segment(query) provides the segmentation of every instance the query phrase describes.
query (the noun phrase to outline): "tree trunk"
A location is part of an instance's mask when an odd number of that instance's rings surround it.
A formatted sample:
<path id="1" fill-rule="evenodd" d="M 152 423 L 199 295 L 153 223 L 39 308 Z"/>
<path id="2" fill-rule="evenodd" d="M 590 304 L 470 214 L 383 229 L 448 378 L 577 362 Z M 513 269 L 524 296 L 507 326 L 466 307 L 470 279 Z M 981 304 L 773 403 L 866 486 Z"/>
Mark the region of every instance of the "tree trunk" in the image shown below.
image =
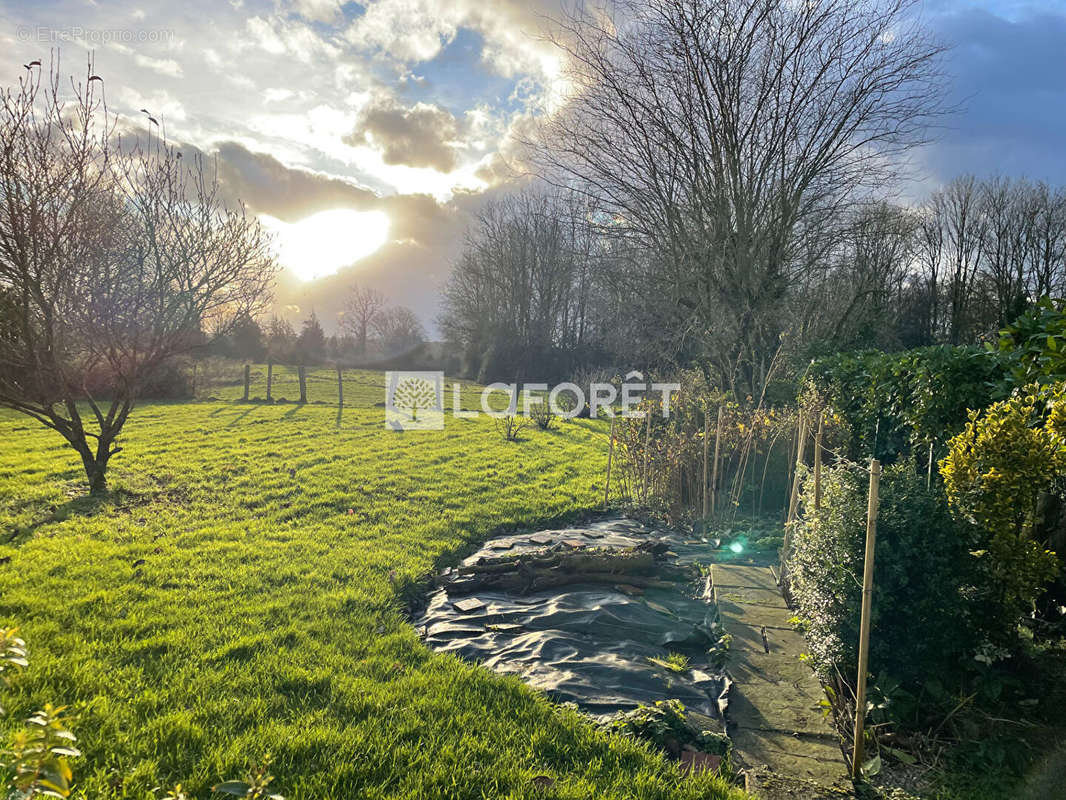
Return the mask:
<path id="1" fill-rule="evenodd" d="M 95 463 L 86 467 L 90 491 L 90 495 L 95 497 L 104 496 L 108 493 L 106 474 L 106 465 L 101 465 Z"/>
<path id="2" fill-rule="evenodd" d="M 94 455 L 86 442 L 82 445 L 75 445 L 81 456 L 89 487 L 90 496 L 96 497 L 105 496 L 108 491 L 106 476 L 107 463 L 110 456 L 105 447 L 103 456 L 98 452 Z"/>

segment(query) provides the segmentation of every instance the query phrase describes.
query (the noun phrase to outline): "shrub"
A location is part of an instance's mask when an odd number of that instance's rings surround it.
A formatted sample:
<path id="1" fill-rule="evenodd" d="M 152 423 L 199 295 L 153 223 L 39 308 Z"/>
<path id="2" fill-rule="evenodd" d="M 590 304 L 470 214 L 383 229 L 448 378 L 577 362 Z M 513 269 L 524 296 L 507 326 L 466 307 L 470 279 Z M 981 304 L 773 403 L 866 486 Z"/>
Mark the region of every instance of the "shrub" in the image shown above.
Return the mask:
<path id="1" fill-rule="evenodd" d="M 556 417 L 547 401 L 536 403 L 530 404 L 530 418 L 533 422 L 540 430 L 545 431 L 550 430 L 556 421 Z"/>
<path id="2" fill-rule="evenodd" d="M 952 517 L 941 493 L 927 489 L 924 480 L 902 465 L 886 468 L 881 478 L 873 595 L 870 670 L 884 680 L 890 676 L 909 689 L 917 687 L 931 674 L 949 674 L 964 656 L 972 654 L 980 638 L 980 620 L 970 613 L 974 559 L 968 555 L 973 534 L 968 525 Z M 804 623 L 813 663 L 826 680 L 838 669 L 850 681 L 855 673 L 860 614 L 868 488 L 868 475 L 856 465 L 845 463 L 823 470 L 823 501 L 821 511 L 813 512 L 813 479 L 806 482 L 808 516 L 796 529 L 789 566 L 792 592 Z"/>
<path id="3" fill-rule="evenodd" d="M 1033 539 L 1032 532 L 1040 498 L 1053 490 L 1056 479 L 1066 473 L 1066 440 L 1062 436 L 1066 413 L 1066 399 L 1061 388 L 1055 393 L 1040 392 L 1035 385 L 991 406 L 983 412 L 972 412 L 964 430 L 949 441 L 949 452 L 939 465 L 951 508 L 975 526 L 980 535 L 973 552 L 984 577 L 982 599 L 992 617 L 1017 621 L 1023 614 L 1032 611 L 1037 596 L 1058 571 L 1055 555 Z M 1010 641 L 1014 625 L 1005 625 L 995 639 Z"/>
<path id="4" fill-rule="evenodd" d="M 962 429 L 966 422 L 968 410 L 983 408 L 1001 397 L 1007 374 L 1007 359 L 1000 354 L 973 347 L 934 346 L 891 354 L 878 351 L 843 353 L 813 361 L 806 375 L 806 391 L 820 397 L 832 411 L 841 416 L 849 432 L 848 455 L 855 459 L 873 456 L 887 463 L 912 455 L 920 459 L 924 447 Z"/>
<path id="5" fill-rule="evenodd" d="M 497 417 L 495 421 L 496 431 L 507 441 L 518 441 L 518 435 L 528 424 L 528 419 L 514 414 L 501 417 Z"/>
<path id="6" fill-rule="evenodd" d="M 1009 388 L 1035 382 L 1042 385 L 1047 385 L 1062 381 L 1066 376 L 1066 312 L 1045 296 L 1013 323 L 1000 331 L 1000 337 L 997 345 L 989 345 L 990 350 L 997 349 L 1004 359 L 1010 374 Z"/>

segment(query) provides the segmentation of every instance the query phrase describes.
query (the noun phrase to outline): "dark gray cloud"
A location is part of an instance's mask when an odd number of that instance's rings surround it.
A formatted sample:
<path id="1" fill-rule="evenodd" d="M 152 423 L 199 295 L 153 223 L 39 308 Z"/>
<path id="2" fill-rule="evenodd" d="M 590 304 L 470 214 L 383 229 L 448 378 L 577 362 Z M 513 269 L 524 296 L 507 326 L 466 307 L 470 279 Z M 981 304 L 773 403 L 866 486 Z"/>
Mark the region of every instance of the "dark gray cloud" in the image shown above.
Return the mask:
<path id="1" fill-rule="evenodd" d="M 433 168 L 444 173 L 452 171 L 457 165 L 457 155 L 455 143 L 460 137 L 460 125 L 456 118 L 448 111 L 429 104 L 419 104 L 408 109 L 388 101 L 367 106 L 362 113 L 355 129 L 344 141 L 353 147 L 365 144 L 380 150 L 385 164 Z"/>
<path id="2" fill-rule="evenodd" d="M 951 85 L 949 101 L 960 109 L 946 120 L 934 143 L 922 149 L 917 165 L 927 183 L 939 183 L 962 173 L 1023 175 L 1056 183 L 1066 183 L 1066 45 L 1066 10 L 1063 6 L 1009 10 L 1004 7 L 951 4 L 928 17 L 933 31 L 951 48 L 944 65 Z"/>
<path id="3" fill-rule="evenodd" d="M 229 199 L 240 199 L 257 213 L 265 213 L 287 222 L 295 222 L 316 212 L 336 208 L 351 208 L 357 210 L 367 210 L 376 206 L 379 199 L 377 194 L 369 189 L 343 179 L 306 170 L 290 168 L 269 154 L 253 152 L 236 142 L 224 142 L 218 145 L 216 154 L 220 180 Z"/>

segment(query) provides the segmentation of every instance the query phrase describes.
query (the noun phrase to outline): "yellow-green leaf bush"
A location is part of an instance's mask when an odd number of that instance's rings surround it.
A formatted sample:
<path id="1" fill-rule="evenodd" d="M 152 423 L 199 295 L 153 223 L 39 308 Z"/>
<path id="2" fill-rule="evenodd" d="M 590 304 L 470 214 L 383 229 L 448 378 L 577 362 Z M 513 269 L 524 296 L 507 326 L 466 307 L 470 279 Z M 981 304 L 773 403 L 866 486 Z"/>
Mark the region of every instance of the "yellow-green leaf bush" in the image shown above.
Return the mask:
<path id="1" fill-rule="evenodd" d="M 974 524 L 980 536 L 972 552 L 982 574 L 986 612 L 1005 621 L 998 634 L 1009 643 L 1017 620 L 1032 608 L 1042 589 L 1058 572 L 1057 556 L 1032 536 L 1032 529 L 1040 495 L 1052 491 L 1055 480 L 1066 472 L 1066 400 L 1061 384 L 1056 390 L 1042 390 L 1031 386 L 981 411 L 972 411 L 964 430 L 948 442 L 948 454 L 939 464 L 949 505 L 956 515 Z"/>

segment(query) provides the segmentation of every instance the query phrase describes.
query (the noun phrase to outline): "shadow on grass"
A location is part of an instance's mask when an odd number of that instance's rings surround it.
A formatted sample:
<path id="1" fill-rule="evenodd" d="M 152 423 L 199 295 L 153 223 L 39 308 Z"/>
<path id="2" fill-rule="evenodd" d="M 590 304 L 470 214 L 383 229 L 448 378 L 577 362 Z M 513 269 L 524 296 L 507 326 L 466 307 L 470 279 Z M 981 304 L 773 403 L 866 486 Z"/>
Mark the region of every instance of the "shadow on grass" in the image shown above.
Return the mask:
<path id="1" fill-rule="evenodd" d="M 51 524 L 65 521 L 73 517 L 90 518 L 106 510 L 113 509 L 131 494 L 120 489 L 107 495 L 99 496 L 83 495 L 51 508 L 48 512 L 27 525 L 16 527 L 7 533 L 2 543 L 18 546 L 32 538 L 38 529 Z"/>
<path id="2" fill-rule="evenodd" d="M 232 427 L 240 423 L 246 417 L 252 412 L 252 408 L 246 408 L 243 412 L 239 414 L 226 423 L 226 427 Z"/>
<path id="3" fill-rule="evenodd" d="M 128 512 L 136 507 L 146 505 L 164 496 L 171 502 L 180 502 L 185 499 L 184 492 L 180 489 L 161 489 L 157 491 L 138 491 L 118 486 L 103 496 L 93 496 L 86 493 L 61 504 L 49 507 L 45 513 L 27 525 L 16 527 L 0 535 L 0 544 L 19 546 L 31 539 L 40 528 L 74 518 L 89 519 L 101 514 L 119 512 Z"/>

